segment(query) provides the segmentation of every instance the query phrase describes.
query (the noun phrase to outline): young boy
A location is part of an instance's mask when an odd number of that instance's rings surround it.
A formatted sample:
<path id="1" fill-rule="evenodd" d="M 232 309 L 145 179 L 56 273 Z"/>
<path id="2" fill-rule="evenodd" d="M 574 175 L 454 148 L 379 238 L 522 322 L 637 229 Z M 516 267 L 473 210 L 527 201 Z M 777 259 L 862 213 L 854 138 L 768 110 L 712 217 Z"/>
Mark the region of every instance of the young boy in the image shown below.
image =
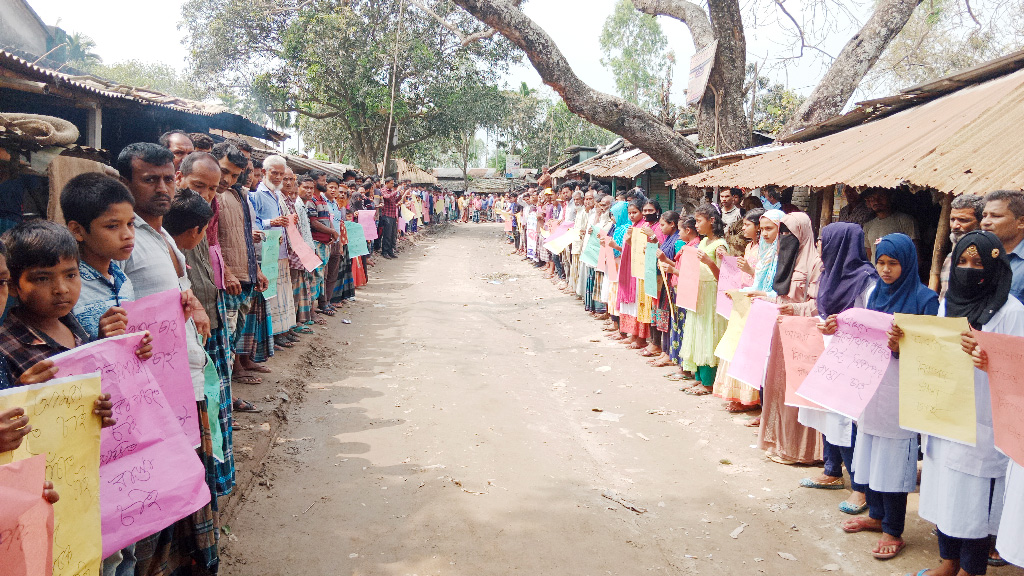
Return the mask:
<path id="1" fill-rule="evenodd" d="M 15 450 L 20 447 L 23 438 L 31 432 L 32 428 L 29 424 L 29 418 L 22 407 L 0 409 L 0 453 Z M 25 371 L 15 385 L 26 385 L 44 382 L 53 378 L 57 371 L 51 360 L 43 360 Z M 0 241 L 0 314 L 1 316 L 7 304 L 11 275 L 7 266 L 5 245 Z M 6 359 L 0 356 L 0 390 L 13 386 Z M 43 496 L 50 504 L 55 504 L 60 498 L 51 481 L 44 481 Z"/>
<path id="2" fill-rule="evenodd" d="M 171 204 L 170 210 L 163 218 L 163 227 L 173 238 L 179 250 L 183 251 L 195 249 L 206 235 L 206 231 L 213 214 L 213 209 L 202 196 L 190 190 L 186 189 L 178 192 Z"/>
<path id="3" fill-rule="evenodd" d="M 95 340 L 102 332 L 106 337 L 123 334 L 127 326 L 127 317 L 120 303 L 136 299 L 131 282 L 114 261 L 128 260 L 134 246 L 134 199 L 126 187 L 116 179 L 100 173 L 85 173 L 69 181 L 62 190 L 60 201 L 70 231 L 78 243 L 81 257 L 79 268 L 83 289 L 72 312 L 90 337 Z"/>

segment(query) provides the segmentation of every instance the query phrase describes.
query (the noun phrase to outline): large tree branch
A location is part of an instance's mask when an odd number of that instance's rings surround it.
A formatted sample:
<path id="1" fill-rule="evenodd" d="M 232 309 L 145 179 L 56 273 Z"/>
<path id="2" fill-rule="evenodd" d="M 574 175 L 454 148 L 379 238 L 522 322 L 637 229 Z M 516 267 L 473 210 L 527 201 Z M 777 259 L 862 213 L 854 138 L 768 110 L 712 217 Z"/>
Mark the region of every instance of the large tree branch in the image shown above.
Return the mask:
<path id="1" fill-rule="evenodd" d="M 621 99 L 595 90 L 579 79 L 552 39 L 535 23 L 510 2 L 499 0 L 455 0 L 456 3 L 478 19 L 496 30 L 524 51 L 544 82 L 557 92 L 572 112 L 625 138 L 649 155 L 675 178 L 698 172 L 694 149 L 688 140 L 644 110 Z"/>
<path id="2" fill-rule="evenodd" d="M 695 48 L 699 50 L 715 40 L 710 20 L 704 9 L 699 5 L 686 0 L 632 0 L 633 4 L 637 10 L 653 16 L 668 16 L 681 21 L 690 29 Z"/>
<path id="3" fill-rule="evenodd" d="M 424 3 L 417 0 L 409 0 L 409 3 L 425 12 L 432 17 L 445 28 L 454 33 L 459 40 L 462 47 L 466 47 L 474 42 L 492 37 L 498 32 L 494 28 L 467 35 L 455 25 L 449 22 Z"/>
<path id="4" fill-rule="evenodd" d="M 390 149 L 394 152 L 419 143 L 424 141 L 435 136 L 435 132 L 428 132 L 428 133 L 397 144 Z"/>
<path id="5" fill-rule="evenodd" d="M 839 114 L 863 79 L 873 66 L 889 44 L 906 25 L 921 0 L 882 0 L 876 7 L 873 14 L 861 29 L 846 45 L 807 99 L 779 133 L 780 138 L 791 135 L 803 128 L 819 123 Z"/>

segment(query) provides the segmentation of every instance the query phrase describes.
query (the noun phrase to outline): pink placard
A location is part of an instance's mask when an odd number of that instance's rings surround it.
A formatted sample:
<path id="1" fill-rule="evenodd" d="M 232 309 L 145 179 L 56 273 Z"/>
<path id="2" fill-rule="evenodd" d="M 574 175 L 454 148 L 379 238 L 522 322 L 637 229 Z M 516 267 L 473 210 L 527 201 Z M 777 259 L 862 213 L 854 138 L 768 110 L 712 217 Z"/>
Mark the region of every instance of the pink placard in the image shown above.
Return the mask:
<path id="1" fill-rule="evenodd" d="M 988 357 L 988 373 L 992 408 L 995 445 L 1019 465 L 1024 466 L 1024 420 L 1020 419 L 1024 411 L 1024 372 L 1020 371 L 1024 363 L 1024 338 L 987 332 L 973 331 L 980 347 Z"/>
<path id="2" fill-rule="evenodd" d="M 503 216 L 504 220 L 504 231 L 509 232 L 513 232 L 513 223 L 511 214 L 506 214 Z"/>
<path id="3" fill-rule="evenodd" d="M 599 252 L 597 269 L 614 278 L 617 278 L 619 273 L 618 268 L 618 264 L 615 258 L 614 249 L 610 244 L 602 244 Z M 599 236 L 603 239 L 607 240 L 610 236 L 604 232 L 599 232 Z"/>
<path id="4" fill-rule="evenodd" d="M 757 389 L 762 388 L 773 335 L 779 314 L 779 306 L 762 299 L 755 299 L 752 303 L 737 349 L 730 364 L 727 375 Z"/>
<path id="5" fill-rule="evenodd" d="M 289 245 L 293 252 L 295 252 L 306 271 L 311 272 L 321 265 L 322 261 L 305 241 L 302 237 L 300 232 L 294 224 L 290 224 L 286 227 Z"/>
<path id="6" fill-rule="evenodd" d="M 358 223 L 363 227 L 364 231 L 365 239 L 369 241 L 374 240 L 378 238 L 378 233 L 375 220 L 376 212 L 375 210 L 359 210 L 357 217 Z"/>
<path id="7" fill-rule="evenodd" d="M 223 290 L 225 287 L 224 273 L 225 267 L 221 248 L 219 244 L 209 246 L 210 261 L 213 274 L 213 282 L 217 288 Z"/>
<path id="8" fill-rule="evenodd" d="M 678 279 L 676 301 L 677 306 L 695 311 L 697 305 L 701 264 L 698 257 L 698 248 L 683 245 L 677 258 Z"/>
<path id="9" fill-rule="evenodd" d="M 893 315 L 859 308 L 854 308 L 837 315 L 838 330 L 796 394 L 828 409 L 853 419 L 859 419 L 865 407 L 877 390 L 891 358 L 887 333 L 893 322 Z"/>
<path id="10" fill-rule="evenodd" d="M 128 317 L 127 333 L 149 331 L 153 339 L 153 356 L 147 363 L 150 370 L 156 378 L 171 411 L 179 422 L 192 447 L 198 447 L 200 443 L 200 431 L 194 390 L 188 360 L 186 322 L 181 305 L 181 292 L 172 289 L 147 296 L 136 301 L 121 303 Z"/>
<path id="11" fill-rule="evenodd" d="M 730 317 L 732 306 L 732 300 L 728 297 L 726 293 L 731 290 L 738 290 L 742 288 L 748 287 L 753 284 L 753 277 L 741 271 L 737 265 L 739 258 L 727 255 L 723 257 L 720 266 L 720 270 L 718 284 L 716 306 L 716 312 L 720 315 L 726 318 Z"/>
<path id="12" fill-rule="evenodd" d="M 211 495 L 205 480 L 205 468 L 184 433 L 149 365 L 136 357 L 135 350 L 144 334 L 134 333 L 100 340 L 52 357 L 62 377 L 101 372 L 102 392 L 110 394 L 117 425 L 101 430 L 100 475 L 100 497 L 103 551 L 105 557 L 192 514 L 210 501 Z"/>
<path id="13" fill-rule="evenodd" d="M 45 480 L 47 454 L 43 453 L 35 456 L 0 466 L 0 501 L 4 502 L 0 510 L 0 566 L 4 566 L 4 574 L 11 576 L 51 576 L 53 571 L 54 510 L 52 505 L 42 498 L 42 487 Z"/>
<path id="14" fill-rule="evenodd" d="M 406 228 L 407 222 L 404 217 L 399 216 L 398 221 L 398 230 L 403 233 L 406 232 Z"/>
<path id="15" fill-rule="evenodd" d="M 825 410 L 822 406 L 800 397 L 796 392 L 807 376 L 825 349 L 824 337 L 816 326 L 820 320 L 816 317 L 789 316 L 781 318 L 779 325 L 780 333 L 780 344 L 782 349 L 786 376 L 785 405 Z"/>

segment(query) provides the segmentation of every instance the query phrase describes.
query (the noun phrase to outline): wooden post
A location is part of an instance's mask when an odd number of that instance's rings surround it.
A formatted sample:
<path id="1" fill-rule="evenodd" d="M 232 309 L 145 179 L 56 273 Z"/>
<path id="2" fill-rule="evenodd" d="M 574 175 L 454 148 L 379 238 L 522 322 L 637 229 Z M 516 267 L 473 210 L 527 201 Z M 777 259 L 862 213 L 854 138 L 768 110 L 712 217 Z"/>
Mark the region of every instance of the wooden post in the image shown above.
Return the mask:
<path id="1" fill-rule="evenodd" d="M 93 148 L 102 149 L 102 109 L 98 103 L 90 103 L 86 109 L 87 118 L 86 145 Z"/>
<path id="2" fill-rule="evenodd" d="M 819 221 L 818 232 L 826 226 L 831 223 L 834 208 L 835 192 L 835 187 L 830 187 L 822 190 L 821 208 Z"/>
<path id="3" fill-rule="evenodd" d="M 950 232 L 950 223 L 951 205 L 953 197 L 952 193 L 942 193 L 940 200 L 941 209 L 940 218 L 938 223 L 932 255 L 928 287 L 937 292 L 940 290 L 940 276 L 941 270 L 945 257 L 945 244 Z"/>

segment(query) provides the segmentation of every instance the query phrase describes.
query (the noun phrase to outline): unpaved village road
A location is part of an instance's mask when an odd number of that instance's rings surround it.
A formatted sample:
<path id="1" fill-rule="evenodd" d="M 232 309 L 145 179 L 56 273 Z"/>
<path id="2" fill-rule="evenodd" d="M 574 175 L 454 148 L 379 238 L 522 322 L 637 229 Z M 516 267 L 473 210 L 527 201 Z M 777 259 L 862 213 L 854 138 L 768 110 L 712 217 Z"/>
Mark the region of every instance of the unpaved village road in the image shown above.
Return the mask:
<path id="1" fill-rule="evenodd" d="M 890 575 L 916 571 L 937 563 L 937 545 L 930 526 L 917 517 L 917 495 L 911 495 L 906 552 L 896 560 L 880 563 L 869 555 L 878 535 L 841 533 L 838 503 L 848 493 L 800 489 L 797 481 L 819 470 L 771 464 L 754 446 L 757 433 L 721 409 L 720 399 L 687 397 L 636 354 L 608 341 L 575 298 L 563 295 L 520 258 L 509 255 L 499 224 L 466 224 L 411 246 L 395 261 L 381 260 L 355 302 L 318 329 L 313 344 L 288 351 L 273 361 L 274 375 L 261 387 L 236 385 L 236 393 L 270 408 L 282 389 L 287 422 L 268 427 L 272 414 L 240 415 L 247 428 L 236 437 L 242 487 L 224 514 L 232 536 L 222 538 L 222 573 L 231 576 L 452 575 L 827 574 Z M 1023 574 L 1013 567 L 989 570 L 998 576 Z"/>

